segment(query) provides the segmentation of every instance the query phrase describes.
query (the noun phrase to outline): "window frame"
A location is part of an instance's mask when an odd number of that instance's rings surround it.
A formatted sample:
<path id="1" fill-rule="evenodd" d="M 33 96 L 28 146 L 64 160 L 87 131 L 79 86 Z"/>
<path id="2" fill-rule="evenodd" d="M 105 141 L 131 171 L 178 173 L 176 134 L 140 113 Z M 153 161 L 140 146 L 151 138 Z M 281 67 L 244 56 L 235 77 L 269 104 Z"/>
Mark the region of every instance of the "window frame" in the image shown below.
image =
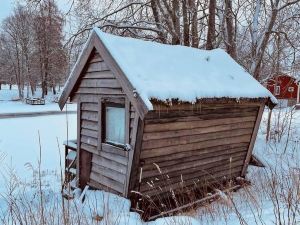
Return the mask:
<path id="1" fill-rule="evenodd" d="M 280 96 L 281 89 L 280 85 L 275 85 L 274 90 L 274 94 L 278 96 L 279 94 Z"/>
<path id="2" fill-rule="evenodd" d="M 129 103 L 126 98 L 103 98 L 99 101 L 100 105 L 100 116 L 99 121 L 101 121 L 100 130 L 99 141 L 100 151 L 102 148 L 102 144 L 106 144 L 115 147 L 123 149 L 121 150 L 126 150 L 126 146 L 129 142 L 129 107 Z M 111 107 L 124 108 L 125 112 L 125 144 L 118 144 L 107 141 L 106 140 L 106 107 Z"/>
<path id="3" fill-rule="evenodd" d="M 295 89 L 293 86 L 289 86 L 288 88 L 288 92 L 293 93 Z"/>

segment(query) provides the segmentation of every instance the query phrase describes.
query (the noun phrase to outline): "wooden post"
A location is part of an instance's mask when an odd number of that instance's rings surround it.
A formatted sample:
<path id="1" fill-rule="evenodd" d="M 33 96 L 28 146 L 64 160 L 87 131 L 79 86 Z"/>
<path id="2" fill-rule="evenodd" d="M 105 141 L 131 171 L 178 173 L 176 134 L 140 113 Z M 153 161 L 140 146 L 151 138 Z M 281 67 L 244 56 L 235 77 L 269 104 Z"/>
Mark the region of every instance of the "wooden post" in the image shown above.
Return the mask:
<path id="1" fill-rule="evenodd" d="M 269 140 L 270 135 L 270 131 L 271 121 L 272 109 L 270 109 L 268 116 L 267 126 L 266 137 L 266 142 L 270 141 Z"/>
<path id="2" fill-rule="evenodd" d="M 295 104 L 300 104 L 300 81 L 298 82 L 297 91 L 297 103 Z"/>
<path id="3" fill-rule="evenodd" d="M 66 184 L 69 180 L 68 179 L 68 174 L 66 168 L 67 170 L 67 159 L 68 149 L 66 144 L 65 146 L 65 159 L 64 157 L 65 161 L 64 169 L 65 179 Z"/>
<path id="4" fill-rule="evenodd" d="M 80 175 L 79 177 L 80 169 L 80 159 L 81 137 L 81 100 L 79 99 L 77 103 L 77 153 L 76 170 L 76 174 L 77 186 L 79 186 L 80 182 Z"/>

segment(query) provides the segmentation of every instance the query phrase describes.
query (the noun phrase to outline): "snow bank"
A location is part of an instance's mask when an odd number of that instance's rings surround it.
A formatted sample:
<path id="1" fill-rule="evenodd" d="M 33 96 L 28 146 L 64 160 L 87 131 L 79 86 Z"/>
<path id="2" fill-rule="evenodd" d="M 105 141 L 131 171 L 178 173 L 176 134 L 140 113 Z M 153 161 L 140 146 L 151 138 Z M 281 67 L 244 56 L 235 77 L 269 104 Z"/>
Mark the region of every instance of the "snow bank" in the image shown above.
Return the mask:
<path id="1" fill-rule="evenodd" d="M 237 63 L 223 50 L 217 49 L 209 51 L 183 46 L 176 46 L 161 44 L 154 42 L 116 36 L 102 32 L 99 28 L 94 28 L 94 32 L 98 35 L 119 65 L 150 110 L 152 109 L 151 98 L 162 100 L 177 98 L 183 101 L 194 102 L 198 99 L 205 98 L 219 98 L 223 97 L 236 98 L 261 98 L 270 97 L 273 103 L 277 103 L 276 98 Z"/>

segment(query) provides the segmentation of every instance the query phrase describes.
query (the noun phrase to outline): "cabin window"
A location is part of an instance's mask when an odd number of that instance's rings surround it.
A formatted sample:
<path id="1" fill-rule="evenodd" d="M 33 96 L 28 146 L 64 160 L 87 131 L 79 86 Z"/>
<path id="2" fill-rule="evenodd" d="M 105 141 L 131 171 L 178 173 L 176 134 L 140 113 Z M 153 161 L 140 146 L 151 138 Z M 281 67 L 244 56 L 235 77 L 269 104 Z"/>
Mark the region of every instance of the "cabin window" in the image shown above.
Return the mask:
<path id="1" fill-rule="evenodd" d="M 294 87 L 289 87 L 288 90 L 288 92 L 294 92 Z"/>
<path id="2" fill-rule="evenodd" d="M 280 86 L 275 86 L 275 95 L 280 95 Z"/>
<path id="3" fill-rule="evenodd" d="M 126 114 L 125 109 L 125 105 L 121 104 L 113 103 L 105 103 L 104 108 L 104 120 L 103 139 L 106 143 L 119 146 L 124 146 L 126 141 L 125 140 L 125 120 Z"/>

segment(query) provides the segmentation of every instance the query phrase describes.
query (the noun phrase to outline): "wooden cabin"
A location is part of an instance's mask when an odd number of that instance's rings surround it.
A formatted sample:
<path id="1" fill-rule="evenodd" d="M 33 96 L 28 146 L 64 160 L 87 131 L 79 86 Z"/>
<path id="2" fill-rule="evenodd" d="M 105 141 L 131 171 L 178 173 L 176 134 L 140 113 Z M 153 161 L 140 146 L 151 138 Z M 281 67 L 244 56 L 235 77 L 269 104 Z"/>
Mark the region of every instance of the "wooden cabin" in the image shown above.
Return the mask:
<path id="1" fill-rule="evenodd" d="M 281 102 L 283 106 L 291 106 L 300 103 L 300 81 L 291 76 L 290 76 L 286 74 L 280 74 L 274 76 L 267 80 L 267 84 L 266 85 L 268 90 Z"/>
<path id="2" fill-rule="evenodd" d="M 245 177 L 265 105 L 272 107 L 277 103 L 271 93 L 254 79 L 224 51 L 219 49 L 207 51 L 181 46 L 173 46 L 107 34 L 96 28 L 92 32 L 66 84 L 58 103 L 62 109 L 68 99 L 73 102 L 77 102 L 78 113 L 77 160 L 77 177 L 79 187 L 84 188 L 87 184 L 92 188 L 106 190 L 133 200 L 142 196 L 151 197 L 176 195 L 183 192 L 182 187 L 189 190 L 234 179 L 238 177 Z M 132 207 L 138 207 L 135 201 Z"/>

